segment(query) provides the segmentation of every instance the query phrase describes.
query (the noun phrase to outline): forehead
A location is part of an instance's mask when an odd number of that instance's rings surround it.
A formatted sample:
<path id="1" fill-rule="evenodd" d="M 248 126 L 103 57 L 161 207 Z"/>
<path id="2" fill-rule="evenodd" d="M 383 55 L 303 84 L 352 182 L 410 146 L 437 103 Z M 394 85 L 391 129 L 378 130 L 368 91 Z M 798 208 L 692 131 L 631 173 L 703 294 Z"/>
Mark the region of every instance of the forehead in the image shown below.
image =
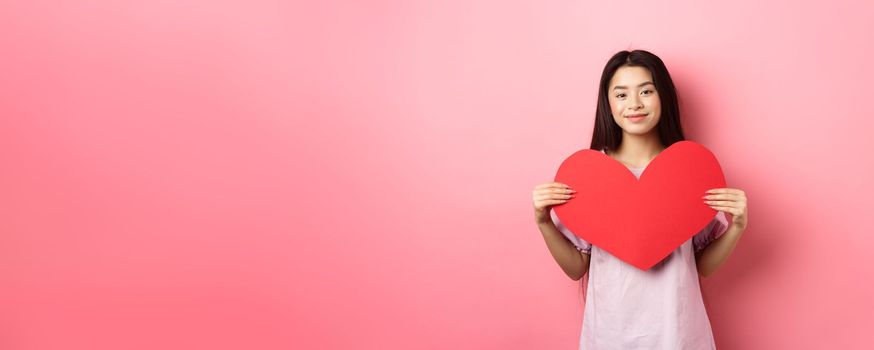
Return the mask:
<path id="1" fill-rule="evenodd" d="M 652 81 L 652 76 L 648 69 L 641 67 L 634 67 L 624 66 L 617 69 L 610 81 L 609 87 L 611 90 L 614 86 L 619 85 L 629 87 L 636 87 L 640 84 L 647 81 Z"/>

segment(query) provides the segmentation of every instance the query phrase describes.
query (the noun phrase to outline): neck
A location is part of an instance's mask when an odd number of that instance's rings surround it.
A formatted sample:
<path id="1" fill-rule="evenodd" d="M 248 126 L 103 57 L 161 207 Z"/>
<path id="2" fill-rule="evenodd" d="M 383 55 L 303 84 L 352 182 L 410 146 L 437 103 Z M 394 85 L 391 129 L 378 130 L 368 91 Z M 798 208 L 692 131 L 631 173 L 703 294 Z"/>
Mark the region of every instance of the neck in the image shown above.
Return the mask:
<path id="1" fill-rule="evenodd" d="M 619 160 L 633 167 L 644 167 L 663 150 L 665 149 L 657 133 L 651 132 L 644 135 L 636 135 L 624 133 L 622 141 L 615 154 Z"/>

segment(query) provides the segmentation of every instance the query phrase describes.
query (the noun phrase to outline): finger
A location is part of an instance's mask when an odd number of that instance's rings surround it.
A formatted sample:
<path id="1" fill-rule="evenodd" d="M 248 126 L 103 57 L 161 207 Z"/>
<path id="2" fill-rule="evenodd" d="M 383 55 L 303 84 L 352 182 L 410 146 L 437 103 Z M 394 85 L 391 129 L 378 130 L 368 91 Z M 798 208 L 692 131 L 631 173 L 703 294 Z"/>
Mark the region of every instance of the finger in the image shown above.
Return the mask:
<path id="1" fill-rule="evenodd" d="M 567 202 L 567 200 L 546 200 L 548 201 L 544 201 L 542 204 L 549 206 L 562 204 Z"/>
<path id="2" fill-rule="evenodd" d="M 733 215 L 739 215 L 740 213 L 736 210 L 734 208 L 722 206 L 711 206 L 712 209 L 720 211 L 727 212 Z"/>
<path id="3" fill-rule="evenodd" d="M 556 188 L 563 187 L 557 183 L 544 183 L 536 186 L 535 185 L 535 189 L 539 189 Z"/>
<path id="4" fill-rule="evenodd" d="M 549 194 L 544 194 L 539 196 L 535 196 L 534 199 L 536 201 L 546 201 L 556 199 L 569 199 L 574 198 L 574 195 L 570 194 L 563 194 L 547 193 Z"/>
<path id="5" fill-rule="evenodd" d="M 554 189 L 550 188 L 546 188 L 544 189 L 539 189 L 534 191 L 533 193 L 536 195 L 547 195 L 553 193 Z"/>
<path id="6" fill-rule="evenodd" d="M 539 196 L 535 197 L 535 200 L 544 200 L 563 199 L 569 199 L 574 197 L 574 195 L 570 194 L 546 194 Z"/>
<path id="7" fill-rule="evenodd" d="M 707 195 L 701 198 L 704 198 L 710 200 L 739 200 L 743 198 L 744 197 L 734 194 L 714 194 L 710 195 Z"/>
<path id="8" fill-rule="evenodd" d="M 556 188 L 568 188 L 570 187 L 565 184 L 557 182 L 550 182 L 552 183 L 547 183 L 541 184 L 536 186 L 535 189 Z"/>
<path id="9" fill-rule="evenodd" d="M 734 201 L 729 201 L 725 200 L 719 201 L 707 200 L 709 201 L 703 201 L 707 204 L 713 206 L 713 205 L 731 207 L 736 207 L 736 202 Z"/>
<path id="10" fill-rule="evenodd" d="M 543 189 L 539 190 L 535 190 L 533 193 L 534 196 L 547 196 L 557 194 L 571 194 L 576 193 L 576 191 L 568 189 Z"/>
<path id="11" fill-rule="evenodd" d="M 563 189 L 554 189 L 553 188 L 552 193 L 558 193 L 562 194 L 567 193 L 573 193 L 577 192 L 569 188 L 565 188 Z"/>
<path id="12" fill-rule="evenodd" d="M 714 188 L 716 189 L 712 189 L 705 191 L 705 193 L 710 194 L 736 194 L 741 195 L 745 193 L 741 190 L 732 188 Z"/>
<path id="13" fill-rule="evenodd" d="M 542 194 L 565 194 L 573 193 L 577 192 L 571 189 L 559 188 L 548 188 L 546 189 L 537 190 L 537 193 Z"/>

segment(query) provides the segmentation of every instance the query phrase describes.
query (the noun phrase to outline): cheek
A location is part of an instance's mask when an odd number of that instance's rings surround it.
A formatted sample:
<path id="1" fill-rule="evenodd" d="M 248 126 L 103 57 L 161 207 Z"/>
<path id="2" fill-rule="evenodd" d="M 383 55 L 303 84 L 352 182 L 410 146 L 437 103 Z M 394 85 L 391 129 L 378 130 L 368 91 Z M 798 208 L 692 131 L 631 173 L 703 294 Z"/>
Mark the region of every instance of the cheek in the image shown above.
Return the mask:
<path id="1" fill-rule="evenodd" d="M 621 103 L 615 101 L 610 104 L 612 112 L 615 114 L 622 111 L 622 107 Z"/>
<path id="2" fill-rule="evenodd" d="M 660 99 L 657 97 L 651 101 L 651 106 L 654 108 L 660 108 Z"/>
<path id="3" fill-rule="evenodd" d="M 622 106 L 618 105 L 614 105 L 611 111 L 614 118 L 615 119 L 618 121 L 622 114 Z"/>

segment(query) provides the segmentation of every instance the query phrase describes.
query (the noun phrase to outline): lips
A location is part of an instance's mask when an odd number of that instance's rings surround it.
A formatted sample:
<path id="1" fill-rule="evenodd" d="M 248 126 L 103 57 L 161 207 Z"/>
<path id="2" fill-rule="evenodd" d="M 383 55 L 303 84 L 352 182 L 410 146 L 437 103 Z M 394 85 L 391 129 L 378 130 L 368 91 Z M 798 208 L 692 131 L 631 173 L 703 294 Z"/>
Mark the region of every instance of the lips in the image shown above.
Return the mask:
<path id="1" fill-rule="evenodd" d="M 627 118 L 633 118 L 646 116 L 646 114 L 634 114 L 636 115 L 631 115 L 624 117 Z"/>

